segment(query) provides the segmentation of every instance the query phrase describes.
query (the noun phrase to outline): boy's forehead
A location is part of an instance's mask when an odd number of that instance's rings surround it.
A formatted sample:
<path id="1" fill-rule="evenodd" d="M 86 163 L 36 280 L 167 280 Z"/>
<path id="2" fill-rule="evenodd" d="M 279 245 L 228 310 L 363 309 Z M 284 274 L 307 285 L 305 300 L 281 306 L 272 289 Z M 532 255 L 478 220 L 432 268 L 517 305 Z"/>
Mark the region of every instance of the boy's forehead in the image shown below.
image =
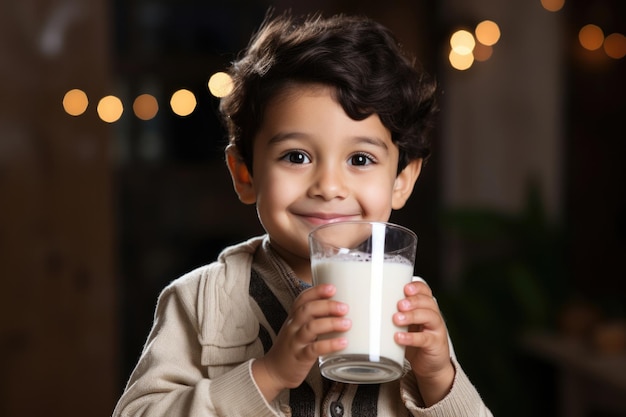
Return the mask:
<path id="1" fill-rule="evenodd" d="M 360 120 L 356 120 L 350 117 L 335 98 L 331 88 L 317 86 L 309 86 L 290 90 L 274 100 L 272 105 L 266 108 L 263 120 L 255 138 L 255 145 L 270 146 L 278 146 L 287 143 L 299 142 L 312 144 L 325 143 L 327 147 L 340 143 L 347 146 L 371 146 L 378 147 L 386 151 L 396 147 L 392 140 L 390 131 L 384 126 L 378 115 L 374 114 Z"/>
<path id="2" fill-rule="evenodd" d="M 296 126 L 301 125 L 316 130 L 327 130 L 332 127 L 347 127 L 360 131 L 366 127 L 380 129 L 388 131 L 377 114 L 373 113 L 367 117 L 356 119 L 349 115 L 336 97 L 334 89 L 323 86 L 315 85 L 311 86 L 294 87 L 275 96 L 265 108 L 261 126 L 276 124 L 283 126 Z M 362 123 L 367 119 L 369 123 Z"/>
<path id="3" fill-rule="evenodd" d="M 287 102 L 291 102 L 308 95 L 327 96 L 338 102 L 336 98 L 336 88 L 327 85 L 316 83 L 289 83 L 278 89 L 276 91 L 268 100 L 268 107 L 278 105 L 288 104 Z"/>

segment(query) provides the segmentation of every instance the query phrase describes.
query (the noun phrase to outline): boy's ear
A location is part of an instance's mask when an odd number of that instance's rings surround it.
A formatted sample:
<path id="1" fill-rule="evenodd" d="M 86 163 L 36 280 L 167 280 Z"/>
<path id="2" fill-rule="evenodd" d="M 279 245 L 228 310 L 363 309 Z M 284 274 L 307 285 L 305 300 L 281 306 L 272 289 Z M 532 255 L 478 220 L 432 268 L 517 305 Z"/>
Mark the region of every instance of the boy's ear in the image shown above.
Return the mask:
<path id="1" fill-rule="evenodd" d="M 397 176 L 394 183 L 392 198 L 392 209 L 397 210 L 403 207 L 410 196 L 413 190 L 416 181 L 420 174 L 423 162 L 423 159 L 412 160 Z"/>
<path id="2" fill-rule="evenodd" d="M 231 176 L 234 188 L 241 202 L 245 204 L 254 204 L 256 201 L 256 193 L 253 185 L 253 181 L 249 171 L 245 163 L 240 156 L 235 146 L 231 144 L 227 146 L 225 152 L 227 165 Z"/>

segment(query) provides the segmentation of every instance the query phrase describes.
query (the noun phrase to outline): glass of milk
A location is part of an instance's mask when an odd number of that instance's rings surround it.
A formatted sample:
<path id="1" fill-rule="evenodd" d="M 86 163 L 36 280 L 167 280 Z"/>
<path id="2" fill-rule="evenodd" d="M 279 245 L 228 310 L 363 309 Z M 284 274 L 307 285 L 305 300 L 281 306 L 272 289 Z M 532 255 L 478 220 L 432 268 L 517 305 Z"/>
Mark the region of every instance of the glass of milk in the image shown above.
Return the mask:
<path id="1" fill-rule="evenodd" d="M 349 221 L 323 225 L 313 230 L 309 236 L 313 285 L 328 283 L 335 285 L 336 293 L 332 298 L 349 305 L 348 317 L 352 322 L 352 328 L 343 335 L 349 343 L 342 351 L 320 357 L 319 364 L 322 375 L 336 381 L 350 383 L 382 383 L 398 379 L 403 373 L 405 348 L 394 341 L 394 332 L 407 330 L 393 324 L 392 317 L 397 311 L 397 302 L 404 298 L 404 286 L 412 280 L 417 242 L 417 236 L 410 230 L 398 225 L 383 222 Z M 336 333 L 326 337 L 337 337 Z"/>

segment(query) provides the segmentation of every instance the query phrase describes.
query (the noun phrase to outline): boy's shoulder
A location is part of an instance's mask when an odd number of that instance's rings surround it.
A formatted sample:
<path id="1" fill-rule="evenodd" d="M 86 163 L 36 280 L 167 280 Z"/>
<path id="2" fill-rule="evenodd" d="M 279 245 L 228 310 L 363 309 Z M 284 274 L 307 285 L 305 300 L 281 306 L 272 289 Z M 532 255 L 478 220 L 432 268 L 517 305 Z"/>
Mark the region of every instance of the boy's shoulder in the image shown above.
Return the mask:
<path id="1" fill-rule="evenodd" d="M 258 324 L 254 319 L 254 314 L 248 305 L 248 291 L 253 255 L 262 243 L 265 237 L 261 235 L 223 250 L 216 261 L 193 270 L 173 281 L 164 289 L 159 298 L 162 303 L 167 304 L 172 297 L 177 300 L 185 311 L 189 321 L 198 333 L 199 338 L 203 345 L 221 346 L 235 343 L 242 337 L 247 340 L 258 334 Z M 224 335 L 214 331 L 216 323 L 225 323 L 227 320 L 240 330 L 231 334 Z"/>
<path id="2" fill-rule="evenodd" d="M 191 291 L 196 294 L 199 289 L 205 285 L 207 281 L 211 281 L 223 278 L 233 284 L 233 281 L 241 281 L 240 276 L 249 274 L 253 256 L 266 237 L 264 236 L 257 236 L 237 244 L 225 248 L 214 262 L 198 267 L 188 272 L 171 282 L 164 290 L 164 292 L 169 291 L 186 292 Z"/>

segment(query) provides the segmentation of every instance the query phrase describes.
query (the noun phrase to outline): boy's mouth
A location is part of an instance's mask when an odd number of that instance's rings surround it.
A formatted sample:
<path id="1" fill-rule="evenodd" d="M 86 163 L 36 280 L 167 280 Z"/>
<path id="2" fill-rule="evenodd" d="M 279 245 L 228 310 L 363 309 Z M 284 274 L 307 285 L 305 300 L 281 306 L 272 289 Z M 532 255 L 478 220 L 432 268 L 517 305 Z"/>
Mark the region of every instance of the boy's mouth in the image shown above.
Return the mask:
<path id="1" fill-rule="evenodd" d="M 331 213 L 307 213 L 305 214 L 299 214 L 299 216 L 309 223 L 315 226 L 345 221 L 356 220 L 360 219 L 360 216 L 353 214 Z"/>

